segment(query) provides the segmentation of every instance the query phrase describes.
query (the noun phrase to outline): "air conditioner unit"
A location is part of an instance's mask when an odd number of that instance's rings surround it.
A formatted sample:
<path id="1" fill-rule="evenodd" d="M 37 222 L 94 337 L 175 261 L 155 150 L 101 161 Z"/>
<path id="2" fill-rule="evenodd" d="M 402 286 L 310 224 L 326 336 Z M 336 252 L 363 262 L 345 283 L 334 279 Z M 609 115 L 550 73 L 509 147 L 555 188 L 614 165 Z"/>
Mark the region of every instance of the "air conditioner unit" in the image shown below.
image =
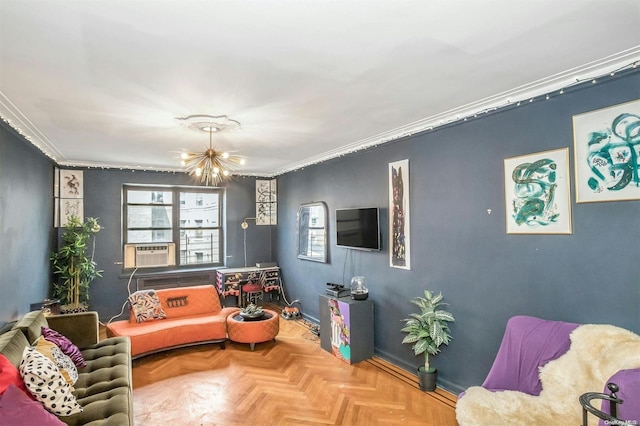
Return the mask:
<path id="1" fill-rule="evenodd" d="M 124 268 L 134 268 L 163 267 L 175 265 L 175 243 L 146 243 L 144 244 L 125 244 L 124 249 Z"/>

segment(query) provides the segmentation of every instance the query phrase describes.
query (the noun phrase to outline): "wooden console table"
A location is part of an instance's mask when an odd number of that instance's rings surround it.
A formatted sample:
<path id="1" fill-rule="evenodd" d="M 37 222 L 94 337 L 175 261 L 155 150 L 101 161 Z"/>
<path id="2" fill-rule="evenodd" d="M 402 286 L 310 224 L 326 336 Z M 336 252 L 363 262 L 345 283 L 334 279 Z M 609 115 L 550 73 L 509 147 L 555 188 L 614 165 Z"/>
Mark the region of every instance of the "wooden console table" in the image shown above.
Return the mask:
<path id="1" fill-rule="evenodd" d="M 216 280 L 218 291 L 221 297 L 234 296 L 238 298 L 237 306 L 242 306 L 242 287 L 244 284 L 255 283 L 261 284 L 263 292 L 270 294 L 275 291 L 279 298 L 281 285 L 280 268 L 276 267 L 261 268 L 254 267 L 234 268 L 227 268 L 217 269 Z"/>

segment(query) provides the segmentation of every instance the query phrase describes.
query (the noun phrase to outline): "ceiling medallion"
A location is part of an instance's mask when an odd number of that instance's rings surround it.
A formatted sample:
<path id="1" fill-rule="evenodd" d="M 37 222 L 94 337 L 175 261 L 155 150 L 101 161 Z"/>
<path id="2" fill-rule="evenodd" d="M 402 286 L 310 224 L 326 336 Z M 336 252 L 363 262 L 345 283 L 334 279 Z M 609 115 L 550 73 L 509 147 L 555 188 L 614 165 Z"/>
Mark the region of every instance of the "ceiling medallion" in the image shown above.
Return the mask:
<path id="1" fill-rule="evenodd" d="M 201 115 L 192 115 L 176 119 L 191 129 L 209 133 L 209 146 L 203 151 L 190 151 L 182 152 L 181 156 L 182 160 L 181 163 L 185 168 L 186 172 L 198 179 L 205 185 L 216 185 L 231 175 L 238 165 L 242 165 L 246 162 L 242 157 L 230 155 L 229 153 L 222 150 L 214 149 L 212 145 L 212 137 L 213 133 L 224 131 L 241 129 L 240 123 L 224 115 L 219 116 Z"/>

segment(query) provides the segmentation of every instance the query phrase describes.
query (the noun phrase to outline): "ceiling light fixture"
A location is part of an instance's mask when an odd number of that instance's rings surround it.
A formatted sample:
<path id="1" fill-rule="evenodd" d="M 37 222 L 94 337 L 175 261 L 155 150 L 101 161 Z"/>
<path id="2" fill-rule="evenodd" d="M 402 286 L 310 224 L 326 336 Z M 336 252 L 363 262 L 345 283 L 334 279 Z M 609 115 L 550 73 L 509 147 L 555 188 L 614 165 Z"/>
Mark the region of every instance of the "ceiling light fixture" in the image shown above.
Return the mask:
<path id="1" fill-rule="evenodd" d="M 202 115 L 192 115 L 182 118 L 176 118 L 182 123 L 195 130 L 201 131 L 209 133 L 209 146 L 203 151 L 188 151 L 181 154 L 181 163 L 185 168 L 187 173 L 199 180 L 206 185 L 216 185 L 231 175 L 238 165 L 243 165 L 246 161 L 238 156 L 233 156 L 228 153 L 221 150 L 214 149 L 212 145 L 212 134 L 228 130 L 240 130 L 240 122 L 229 118 L 225 115 L 220 116 Z"/>

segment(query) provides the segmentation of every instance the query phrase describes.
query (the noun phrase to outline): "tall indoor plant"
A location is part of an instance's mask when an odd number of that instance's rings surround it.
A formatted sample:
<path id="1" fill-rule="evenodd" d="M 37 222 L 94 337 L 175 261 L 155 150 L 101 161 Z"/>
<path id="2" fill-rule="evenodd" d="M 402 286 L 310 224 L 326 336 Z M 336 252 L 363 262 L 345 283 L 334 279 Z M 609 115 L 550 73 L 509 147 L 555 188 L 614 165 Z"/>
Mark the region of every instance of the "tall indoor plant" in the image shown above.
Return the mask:
<path id="1" fill-rule="evenodd" d="M 62 238 L 62 242 L 58 251 L 52 254 L 51 258 L 54 274 L 59 276 L 59 281 L 54 286 L 54 296 L 61 299 L 62 311 L 70 312 L 86 310 L 89 297 L 89 287 L 91 282 L 102 274 L 93 258 L 95 247 L 95 235 L 102 229 L 98 222 L 98 218 L 87 218 L 83 223 L 77 216 L 71 216 L 67 222 Z"/>
<path id="2" fill-rule="evenodd" d="M 448 323 L 456 321 L 450 312 L 438 308 L 447 304 L 442 302 L 443 297 L 441 293 L 435 295 L 426 289 L 423 297 L 415 297 L 410 301 L 421 309 L 419 313 L 411 313 L 408 318 L 404 319 L 406 325 L 400 330 L 408 334 L 403 339 L 402 343 L 413 344 L 412 348 L 415 355 L 424 354 L 425 360 L 424 365 L 418 368 L 418 374 L 421 390 L 436 390 L 437 370 L 429 365 L 429 355 L 435 355 L 440 352 L 440 348 L 442 344 L 448 345 L 451 339 Z"/>

